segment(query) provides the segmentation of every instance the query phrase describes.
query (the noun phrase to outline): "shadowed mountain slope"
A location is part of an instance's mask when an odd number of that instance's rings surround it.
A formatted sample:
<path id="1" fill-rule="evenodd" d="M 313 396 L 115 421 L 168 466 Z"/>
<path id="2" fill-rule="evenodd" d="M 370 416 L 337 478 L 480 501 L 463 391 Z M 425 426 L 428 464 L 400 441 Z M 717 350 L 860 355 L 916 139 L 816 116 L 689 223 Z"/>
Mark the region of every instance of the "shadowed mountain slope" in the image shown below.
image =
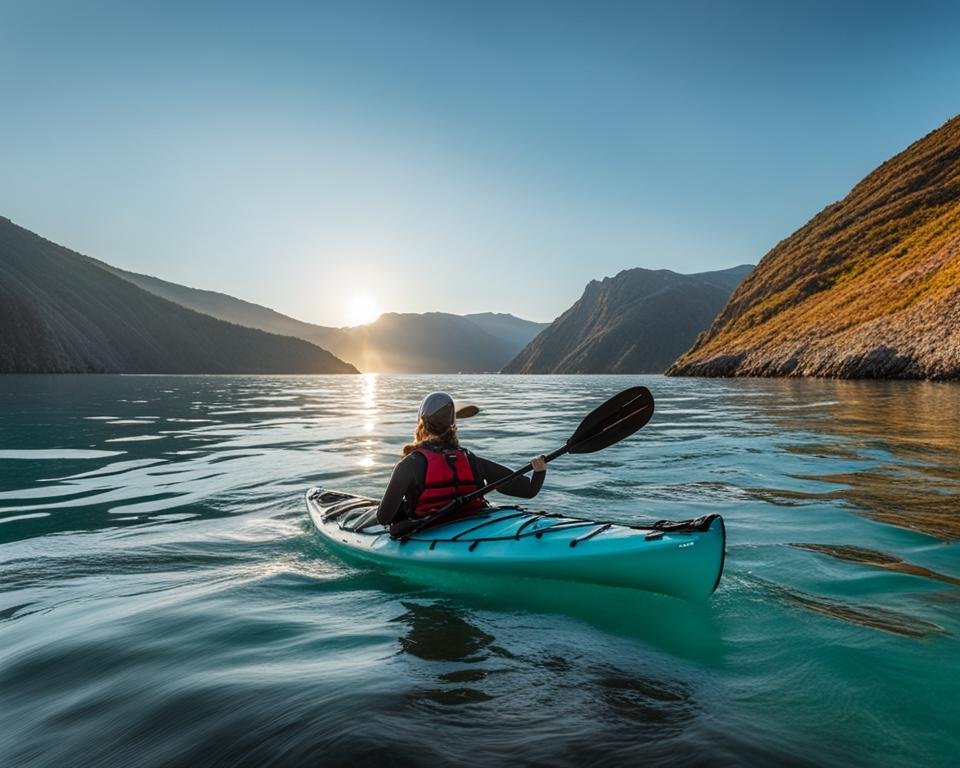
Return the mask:
<path id="1" fill-rule="evenodd" d="M 451 373 L 496 372 L 515 354 L 517 345 L 504 339 L 493 336 L 466 317 L 444 313 L 404 314 L 385 313 L 372 324 L 341 329 L 343 339 L 339 347 L 361 370 L 409 373 Z"/>
<path id="2" fill-rule="evenodd" d="M 346 328 L 327 327 L 301 321 L 270 309 L 223 293 L 186 287 L 150 276 L 130 272 L 99 262 L 94 263 L 154 294 L 192 309 L 229 322 L 273 333 L 297 337 L 327 349 L 365 371 L 427 373 L 496 372 L 548 324 L 525 320 L 508 314 L 482 313 L 464 316 L 446 313 L 404 314 L 388 313 L 369 325 Z"/>
<path id="3" fill-rule="evenodd" d="M 127 271 L 96 260 L 92 260 L 99 266 L 151 293 L 193 310 L 228 322 L 277 334 L 299 338 L 328 349 L 338 335 L 339 329 L 321 326 L 297 320 L 265 307 L 223 293 L 184 286 L 155 277 Z"/>
<path id="4" fill-rule="evenodd" d="M 234 325 L 188 309 L 154 295 L 97 266 L 91 260 L 0 218 L 0 372 L 209 373 L 348 373 L 357 371 L 328 352 L 307 342 Z"/>
<path id="5" fill-rule="evenodd" d="M 505 340 L 514 346 L 511 357 L 517 353 L 541 332 L 551 324 L 526 320 L 507 313 L 497 313 L 487 312 L 463 315 L 463 316 L 492 336 Z"/>
<path id="6" fill-rule="evenodd" d="M 870 173 L 841 201 L 828 206 L 807 224 L 771 250 L 733 296 L 705 335 L 667 372 L 674 375 L 736 376 L 819 376 L 853 378 L 960 378 L 960 115 L 918 141 Z"/>
<path id="7" fill-rule="evenodd" d="M 588 284 L 581 298 L 529 344 L 503 369 L 504 373 L 657 373 L 664 371 L 713 319 L 736 286 L 751 270 L 748 264 L 721 271 L 684 275 L 667 270 L 632 269 Z"/>

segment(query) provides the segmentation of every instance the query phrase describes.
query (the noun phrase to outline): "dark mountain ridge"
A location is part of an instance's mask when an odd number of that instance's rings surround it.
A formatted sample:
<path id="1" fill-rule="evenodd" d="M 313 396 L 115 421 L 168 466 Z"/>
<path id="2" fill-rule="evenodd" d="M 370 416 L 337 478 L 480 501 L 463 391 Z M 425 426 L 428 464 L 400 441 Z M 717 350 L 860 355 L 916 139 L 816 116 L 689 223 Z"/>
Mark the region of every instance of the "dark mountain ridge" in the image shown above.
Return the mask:
<path id="1" fill-rule="evenodd" d="M 536 322 L 524 319 L 508 313 L 501 313 L 486 312 L 468 314 L 463 316 L 492 336 L 505 340 L 513 346 L 511 357 L 518 352 L 537 335 L 549 326 L 549 323 Z"/>
<path id="2" fill-rule="evenodd" d="M 362 326 L 337 328 L 318 325 L 298 320 L 271 309 L 218 292 L 188 287 L 150 276 L 127 271 L 93 260 L 99 266 L 145 290 L 186 307 L 232 323 L 305 340 L 330 351 L 364 371 L 418 373 L 496 372 L 519 352 L 523 346 L 547 326 L 503 313 L 480 313 L 464 316 L 438 312 L 418 313 L 386 313 L 372 323 Z"/>
<path id="3" fill-rule="evenodd" d="M 750 272 L 751 265 L 743 265 L 726 270 L 686 275 L 667 270 L 630 269 L 587 285 L 581 298 L 542 332 L 503 369 L 503 373 L 658 373 L 664 371 L 696 338 L 708 326 L 736 286 Z"/>
<path id="4" fill-rule="evenodd" d="M 0 218 L 0 372 L 205 373 L 356 373 L 356 369 L 326 351 L 304 341 L 237 326 L 188 309 L 143 290 L 93 263 L 90 259 Z"/>
<path id="5" fill-rule="evenodd" d="M 446 313 L 429 312 L 420 314 L 406 313 L 385 313 L 371 324 L 340 329 L 341 339 L 337 345 L 361 370 L 407 373 L 471 373 L 496 372 L 516 352 L 516 345 L 504 339 L 493 336 L 465 317 Z"/>

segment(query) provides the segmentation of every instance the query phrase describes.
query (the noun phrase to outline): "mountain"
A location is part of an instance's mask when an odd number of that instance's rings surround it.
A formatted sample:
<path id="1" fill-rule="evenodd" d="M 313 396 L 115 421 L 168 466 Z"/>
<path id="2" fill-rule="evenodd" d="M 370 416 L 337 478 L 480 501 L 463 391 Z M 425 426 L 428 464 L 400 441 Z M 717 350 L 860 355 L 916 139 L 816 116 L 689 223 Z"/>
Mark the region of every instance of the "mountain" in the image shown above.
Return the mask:
<path id="1" fill-rule="evenodd" d="M 101 268 L 87 258 L 0 218 L 0 372 L 259 373 L 357 373 L 355 369 L 326 351 L 304 341 L 237 326 L 185 308 L 150 293 Z"/>
<path id="2" fill-rule="evenodd" d="M 421 314 L 385 313 L 372 324 L 342 329 L 343 341 L 338 348 L 362 370 L 413 373 L 497 372 L 516 352 L 516 345 L 507 340 L 492 336 L 466 317 L 444 313 L 433 312 Z"/>
<path id="3" fill-rule="evenodd" d="M 517 353 L 542 331 L 548 327 L 550 323 L 542 323 L 526 320 L 507 313 L 494 313 L 489 312 L 463 315 L 465 317 L 490 335 L 507 341 L 516 347 L 510 357 Z"/>
<path id="4" fill-rule="evenodd" d="M 299 338 L 326 349 L 331 349 L 330 343 L 338 337 L 339 329 L 316 325 L 300 321 L 270 309 L 223 293 L 184 286 L 151 276 L 128 271 L 91 259 L 97 265 L 153 294 L 193 310 L 234 324 L 262 330 L 271 333 Z"/>
<path id="5" fill-rule="evenodd" d="M 958 115 L 870 173 L 841 201 L 828 206 L 804 226 L 772 249 L 735 293 L 705 335 L 668 372 L 675 375 L 740 376 L 799 376 L 960 379 L 960 119 Z"/>
<path id="6" fill-rule="evenodd" d="M 530 321 L 507 314 L 482 313 L 464 316 L 445 313 L 405 314 L 386 314 L 370 325 L 348 328 L 334 328 L 303 322 L 265 307 L 221 293 L 187 287 L 146 275 L 130 272 L 99 262 L 94 263 L 151 293 L 194 310 L 229 322 L 278 334 L 297 337 L 327 349 L 365 371 L 433 373 L 484 372 L 498 371 L 547 325 Z"/>
<path id="7" fill-rule="evenodd" d="M 685 275 L 666 270 L 631 269 L 588 284 L 581 298 L 532 341 L 503 369 L 504 373 L 655 373 L 664 371 L 710 323 L 736 286 L 752 270 L 749 264 L 721 271 Z"/>

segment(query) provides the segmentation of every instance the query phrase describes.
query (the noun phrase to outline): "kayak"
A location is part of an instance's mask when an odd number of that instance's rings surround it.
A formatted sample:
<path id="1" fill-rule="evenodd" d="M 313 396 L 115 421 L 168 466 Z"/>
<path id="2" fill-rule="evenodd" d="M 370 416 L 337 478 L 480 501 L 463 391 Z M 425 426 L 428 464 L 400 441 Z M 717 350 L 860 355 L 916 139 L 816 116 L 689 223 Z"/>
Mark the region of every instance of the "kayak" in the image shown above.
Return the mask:
<path id="1" fill-rule="evenodd" d="M 404 541 L 391 538 L 385 528 L 376 522 L 377 501 L 365 497 L 313 487 L 305 494 L 309 514 L 320 535 L 336 550 L 384 566 L 412 566 L 576 582 L 644 590 L 693 601 L 704 600 L 717 588 L 723 571 L 725 550 L 725 527 L 721 515 L 713 514 L 681 522 L 660 521 L 641 525 L 622 525 L 529 510 L 519 506 L 494 506 L 456 520 L 439 523 L 419 531 Z"/>

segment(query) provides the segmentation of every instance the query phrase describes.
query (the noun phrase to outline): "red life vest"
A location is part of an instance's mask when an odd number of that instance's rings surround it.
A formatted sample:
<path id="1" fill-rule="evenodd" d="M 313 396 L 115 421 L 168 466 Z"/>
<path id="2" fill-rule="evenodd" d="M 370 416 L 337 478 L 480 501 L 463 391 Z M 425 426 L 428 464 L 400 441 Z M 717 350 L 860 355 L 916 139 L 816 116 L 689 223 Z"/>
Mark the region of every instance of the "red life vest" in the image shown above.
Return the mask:
<path id="1" fill-rule="evenodd" d="M 416 517 L 423 517 L 441 508 L 454 499 L 475 491 L 479 487 L 475 477 L 466 451 L 459 448 L 450 448 L 435 450 L 424 447 L 415 449 L 427 460 L 427 466 L 423 490 L 417 500 L 414 512 Z M 485 500 L 480 498 L 466 504 L 457 510 L 457 515 L 472 513 L 487 506 Z"/>

